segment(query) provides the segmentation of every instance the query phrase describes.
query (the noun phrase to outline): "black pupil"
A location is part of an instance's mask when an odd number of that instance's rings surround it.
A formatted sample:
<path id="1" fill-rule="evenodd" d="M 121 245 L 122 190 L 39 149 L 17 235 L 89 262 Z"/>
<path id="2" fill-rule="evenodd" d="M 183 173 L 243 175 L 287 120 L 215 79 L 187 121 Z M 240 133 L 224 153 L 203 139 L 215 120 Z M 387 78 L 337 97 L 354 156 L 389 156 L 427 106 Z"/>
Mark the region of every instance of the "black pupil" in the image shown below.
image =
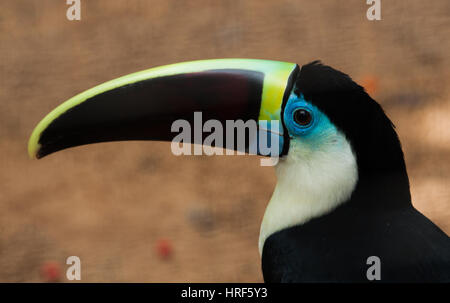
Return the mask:
<path id="1" fill-rule="evenodd" d="M 300 125 L 305 126 L 311 123 L 312 117 L 309 111 L 308 111 L 304 109 L 299 109 L 295 111 L 294 116 L 294 121 Z"/>

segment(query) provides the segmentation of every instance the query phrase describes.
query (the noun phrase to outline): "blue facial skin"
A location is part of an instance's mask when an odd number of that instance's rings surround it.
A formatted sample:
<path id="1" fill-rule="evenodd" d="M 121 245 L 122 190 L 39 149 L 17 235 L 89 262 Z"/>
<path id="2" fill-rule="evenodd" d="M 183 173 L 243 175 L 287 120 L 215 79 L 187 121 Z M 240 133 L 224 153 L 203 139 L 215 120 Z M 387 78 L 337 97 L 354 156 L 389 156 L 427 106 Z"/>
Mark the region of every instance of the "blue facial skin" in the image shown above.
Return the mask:
<path id="1" fill-rule="evenodd" d="M 323 148 L 325 144 L 330 143 L 336 144 L 336 136 L 338 131 L 325 114 L 321 112 L 318 108 L 307 101 L 302 94 L 298 95 L 292 92 L 288 100 L 284 110 L 284 123 L 291 139 L 297 141 L 303 145 L 307 145 L 311 150 L 315 150 Z M 307 111 L 311 114 L 312 118 L 311 122 L 307 125 L 299 125 L 294 119 L 295 110 L 303 109 Z"/>
<path id="2" fill-rule="evenodd" d="M 315 106 L 306 100 L 302 94 L 297 95 L 292 91 L 285 105 L 283 118 L 285 126 L 288 132 L 290 139 L 290 150 L 298 156 L 303 158 L 318 151 L 330 151 L 330 149 L 341 149 L 343 136 L 339 135 L 336 127 L 331 122 L 326 115 Z M 280 123 L 279 128 L 280 136 L 270 131 L 264 132 L 261 127 L 258 133 L 258 154 L 266 156 L 277 156 L 282 152 L 284 140 L 282 136 L 283 132 L 283 127 Z M 309 112 L 312 118 L 308 125 L 300 125 L 294 119 L 294 114 L 298 109 L 303 109 Z M 264 135 L 268 147 L 272 152 L 262 152 L 259 148 L 259 139 Z M 279 145 L 278 152 L 272 153 L 273 144 Z M 270 129 L 270 123 L 265 127 Z"/>

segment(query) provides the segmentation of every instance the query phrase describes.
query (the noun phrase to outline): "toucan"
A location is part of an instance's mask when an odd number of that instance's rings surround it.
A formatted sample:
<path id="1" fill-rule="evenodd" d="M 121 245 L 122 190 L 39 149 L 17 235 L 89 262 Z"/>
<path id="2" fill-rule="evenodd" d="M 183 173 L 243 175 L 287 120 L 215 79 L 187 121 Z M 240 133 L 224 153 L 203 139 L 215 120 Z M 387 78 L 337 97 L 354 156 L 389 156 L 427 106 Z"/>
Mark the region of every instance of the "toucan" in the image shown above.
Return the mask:
<path id="1" fill-rule="evenodd" d="M 347 75 L 318 61 L 303 65 L 267 60 L 243 59 L 215 59 L 185 62 L 153 68 L 115 79 L 78 94 L 55 108 L 34 128 L 27 147 L 30 157 L 39 158 L 69 147 L 99 142 L 126 140 L 155 140 L 170 141 L 175 136 L 171 129 L 172 122 L 180 119 L 192 121 L 194 112 L 201 112 L 204 119 L 213 119 L 224 123 L 229 120 L 279 121 L 279 132 L 266 131 L 275 137 L 280 147 L 276 155 L 280 158 L 276 166 L 277 183 L 262 220 L 259 242 L 263 274 L 265 282 L 450 282 L 450 242 L 448 236 L 412 206 L 408 177 L 401 145 L 394 126 L 380 105 L 360 86 Z M 369 270 L 378 271 L 370 276 Z"/>

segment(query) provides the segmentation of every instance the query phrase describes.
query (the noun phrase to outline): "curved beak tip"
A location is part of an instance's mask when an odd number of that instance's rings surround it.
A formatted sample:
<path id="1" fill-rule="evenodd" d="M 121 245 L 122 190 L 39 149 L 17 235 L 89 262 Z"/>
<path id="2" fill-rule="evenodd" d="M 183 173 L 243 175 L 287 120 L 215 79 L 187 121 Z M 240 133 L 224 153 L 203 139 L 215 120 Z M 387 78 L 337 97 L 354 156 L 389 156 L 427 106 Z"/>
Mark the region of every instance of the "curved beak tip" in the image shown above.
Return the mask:
<path id="1" fill-rule="evenodd" d="M 37 134 L 34 133 L 36 132 L 33 132 L 29 139 L 28 144 L 28 155 L 30 159 L 38 159 L 40 158 L 38 154 L 41 147 L 41 145 L 38 141 Z"/>

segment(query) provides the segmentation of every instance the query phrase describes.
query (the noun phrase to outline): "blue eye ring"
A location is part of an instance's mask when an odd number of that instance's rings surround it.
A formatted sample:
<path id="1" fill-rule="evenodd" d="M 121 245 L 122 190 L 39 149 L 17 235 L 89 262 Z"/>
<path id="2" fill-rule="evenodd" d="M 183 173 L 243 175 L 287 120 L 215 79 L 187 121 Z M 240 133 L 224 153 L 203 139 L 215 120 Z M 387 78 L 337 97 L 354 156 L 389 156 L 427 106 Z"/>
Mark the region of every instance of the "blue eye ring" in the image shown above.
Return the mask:
<path id="1" fill-rule="evenodd" d="M 299 108 L 295 108 L 292 112 L 292 119 L 296 125 L 298 127 L 303 128 L 307 128 L 313 124 L 314 120 L 314 119 L 312 111 L 304 107 L 297 107 Z"/>
<path id="2" fill-rule="evenodd" d="M 307 102 L 304 98 L 302 94 L 298 95 L 292 93 L 288 100 L 286 105 L 284 109 L 284 124 L 287 129 L 290 136 L 302 136 L 307 134 L 319 123 L 320 117 L 319 111 L 311 104 Z M 310 116 L 308 123 L 298 123 L 298 122 L 295 116 L 298 111 L 303 111 L 303 113 L 308 113 Z"/>

